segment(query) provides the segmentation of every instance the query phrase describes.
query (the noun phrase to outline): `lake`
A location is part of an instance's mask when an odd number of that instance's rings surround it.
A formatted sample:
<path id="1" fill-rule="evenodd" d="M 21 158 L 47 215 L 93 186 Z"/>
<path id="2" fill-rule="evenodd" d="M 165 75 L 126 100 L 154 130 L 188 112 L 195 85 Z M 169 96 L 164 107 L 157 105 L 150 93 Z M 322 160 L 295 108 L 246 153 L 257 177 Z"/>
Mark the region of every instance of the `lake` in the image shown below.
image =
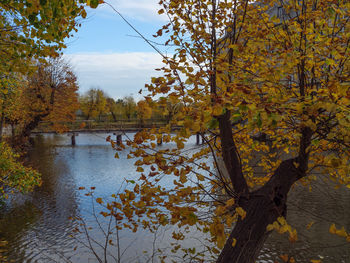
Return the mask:
<path id="1" fill-rule="evenodd" d="M 87 225 L 94 227 L 90 231 L 91 237 L 98 241 L 104 238 L 92 212 L 92 201 L 90 197 L 84 196 L 86 192 L 78 187 L 96 187 L 94 195 L 98 197 L 109 198 L 111 194 L 116 193 L 125 179 L 136 179 L 140 176 L 135 172 L 134 159 L 127 159 L 127 150 L 119 152 L 120 159 L 114 159 L 114 151 L 105 139 L 109 134 L 80 134 L 76 139 L 77 146 L 70 146 L 70 138 L 66 135 L 39 135 L 34 138 L 35 146 L 29 153 L 28 162 L 43 174 L 43 184 L 32 193 L 25 195 L 17 195 L 8 200 L 0 212 L 0 238 L 8 241 L 5 254 L 13 262 L 98 262 L 85 246 L 86 242 L 86 235 L 78 233 L 71 237 L 79 223 L 68 218 L 81 217 Z M 298 242 L 291 244 L 288 240 L 287 235 L 272 234 L 266 243 L 258 262 L 273 263 L 282 254 L 288 254 L 294 256 L 297 262 L 310 262 L 310 259 L 322 259 L 322 263 L 350 263 L 350 243 L 346 242 L 344 238 L 336 237 L 328 232 L 329 226 L 335 222 L 338 229 L 342 225 L 350 232 L 350 193 L 342 188 L 335 190 L 333 185 L 322 179 L 312 185 L 312 192 L 307 188 L 296 186 L 289 198 L 288 222 L 298 230 Z M 156 262 L 157 251 L 153 247 L 171 248 L 171 240 L 168 236 L 172 229 L 160 229 L 156 236 L 144 231 L 134 234 L 130 231 L 120 231 L 121 249 L 124 253 L 120 262 Z M 187 244 L 194 245 L 201 237 L 193 229 L 193 240 L 186 240 Z M 195 145 L 195 138 L 191 138 L 186 147 L 201 147 Z M 311 222 L 315 222 L 308 230 L 306 226 Z M 104 226 L 108 223 L 102 220 Z M 115 256 L 117 251 L 111 251 Z"/>

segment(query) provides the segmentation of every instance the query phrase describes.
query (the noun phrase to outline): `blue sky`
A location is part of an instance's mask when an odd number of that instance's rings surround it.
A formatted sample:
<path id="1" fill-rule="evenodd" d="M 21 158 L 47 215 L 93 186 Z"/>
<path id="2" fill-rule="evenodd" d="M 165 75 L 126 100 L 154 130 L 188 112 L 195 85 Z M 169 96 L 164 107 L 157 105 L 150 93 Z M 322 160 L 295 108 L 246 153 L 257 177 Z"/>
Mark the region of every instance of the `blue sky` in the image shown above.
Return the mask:
<path id="1" fill-rule="evenodd" d="M 88 14 L 87 19 L 81 20 L 82 24 L 77 33 L 66 41 L 67 47 L 63 52 L 65 57 L 71 64 L 78 78 L 80 86 L 80 93 L 83 93 L 91 87 L 98 87 L 102 89 L 110 96 L 114 98 L 122 98 L 126 96 L 131 95 L 138 99 L 142 98 L 138 92 L 151 77 L 158 74 L 154 69 L 161 66 L 161 57 L 141 39 L 136 34 L 109 6 L 103 5 L 95 9 L 88 9 Z M 166 22 L 165 18 L 156 14 L 159 7 L 156 0 L 110 0 L 109 2 L 120 12 L 147 38 L 152 39 L 152 35 Z"/>

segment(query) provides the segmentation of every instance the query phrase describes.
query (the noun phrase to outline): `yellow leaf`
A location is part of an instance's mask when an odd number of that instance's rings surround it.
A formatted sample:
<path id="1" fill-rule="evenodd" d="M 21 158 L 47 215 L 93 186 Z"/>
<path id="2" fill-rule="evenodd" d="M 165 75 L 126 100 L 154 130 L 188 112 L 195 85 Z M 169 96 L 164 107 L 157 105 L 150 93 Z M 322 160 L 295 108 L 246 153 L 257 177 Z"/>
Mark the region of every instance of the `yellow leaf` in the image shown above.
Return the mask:
<path id="1" fill-rule="evenodd" d="M 279 232 L 283 234 L 284 233 L 291 230 L 290 226 L 288 225 L 284 225 L 280 228 Z"/>
<path id="2" fill-rule="evenodd" d="M 204 181 L 204 179 L 205 179 L 203 175 L 198 174 L 197 177 L 198 180 L 200 181 Z"/>
<path id="3" fill-rule="evenodd" d="M 289 233 L 289 241 L 292 242 L 296 242 L 298 239 L 296 229 L 295 229 Z"/>
<path id="4" fill-rule="evenodd" d="M 347 238 L 346 237 L 348 236 L 346 231 L 345 230 L 343 226 L 340 230 L 336 230 L 336 234 L 339 236 Z"/>
<path id="5" fill-rule="evenodd" d="M 315 222 L 313 221 L 312 221 L 307 225 L 307 229 L 310 229 Z"/>
<path id="6" fill-rule="evenodd" d="M 286 221 L 284 217 L 278 217 L 277 220 L 281 225 L 285 225 L 286 223 Z"/>
<path id="7" fill-rule="evenodd" d="M 336 230 L 335 224 L 332 224 L 330 227 L 329 232 L 333 234 L 336 234 L 337 228 Z"/>
<path id="8" fill-rule="evenodd" d="M 285 254 L 279 256 L 284 262 L 288 262 L 289 258 L 289 256 Z"/>
<path id="9" fill-rule="evenodd" d="M 137 183 L 134 188 L 134 192 L 137 193 L 139 193 L 139 186 Z"/>
<path id="10" fill-rule="evenodd" d="M 212 114 L 215 116 L 217 116 L 222 114 L 222 109 L 221 105 L 216 104 L 216 106 L 215 104 L 213 108 L 212 111 L 213 109 Z"/>
<path id="11" fill-rule="evenodd" d="M 105 217 L 107 217 L 109 214 L 106 212 L 100 212 L 102 216 L 103 215 Z"/>
<path id="12" fill-rule="evenodd" d="M 233 237 L 232 246 L 233 247 L 235 247 L 237 242 L 238 241 L 234 238 Z"/>
<path id="13" fill-rule="evenodd" d="M 246 216 L 246 213 L 243 208 L 239 207 L 238 207 L 235 209 L 239 216 L 241 216 L 242 221 Z"/>
<path id="14" fill-rule="evenodd" d="M 272 231 L 274 229 L 274 225 L 273 224 L 269 224 L 266 228 L 267 231 Z"/>
<path id="15" fill-rule="evenodd" d="M 235 202 L 234 198 L 232 198 L 226 201 L 226 206 L 231 207 L 229 206 L 233 206 Z"/>
<path id="16" fill-rule="evenodd" d="M 181 174 L 180 177 L 180 182 L 183 184 L 187 182 L 187 178 L 186 175 Z"/>
<path id="17" fill-rule="evenodd" d="M 102 204 L 103 202 L 102 198 L 97 198 L 96 201 L 97 203 Z"/>

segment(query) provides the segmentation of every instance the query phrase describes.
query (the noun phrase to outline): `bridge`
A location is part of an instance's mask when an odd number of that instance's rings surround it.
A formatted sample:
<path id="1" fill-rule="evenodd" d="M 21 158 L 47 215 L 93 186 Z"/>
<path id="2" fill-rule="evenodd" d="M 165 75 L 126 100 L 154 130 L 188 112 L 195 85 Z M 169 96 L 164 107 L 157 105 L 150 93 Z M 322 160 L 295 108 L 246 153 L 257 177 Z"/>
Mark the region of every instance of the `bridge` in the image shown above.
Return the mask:
<path id="1" fill-rule="evenodd" d="M 93 120 L 81 120 L 69 123 L 63 123 L 41 122 L 37 128 L 30 133 L 33 134 L 66 134 L 71 137 L 71 143 L 73 146 L 76 145 L 76 138 L 79 134 L 90 133 L 109 133 L 115 135 L 117 144 L 120 145 L 122 141 L 122 135 L 126 133 L 134 132 L 138 132 L 144 129 L 157 128 L 163 127 L 167 124 L 164 120 L 152 119 L 147 120 L 139 121 L 131 120 L 121 120 L 117 122 L 97 122 Z M 174 132 L 182 127 L 177 126 L 173 126 L 172 129 Z M 62 127 L 54 130 L 52 127 L 57 124 Z M 197 141 L 199 145 L 199 135 L 197 135 Z M 163 141 L 159 141 L 157 145 L 161 145 Z"/>

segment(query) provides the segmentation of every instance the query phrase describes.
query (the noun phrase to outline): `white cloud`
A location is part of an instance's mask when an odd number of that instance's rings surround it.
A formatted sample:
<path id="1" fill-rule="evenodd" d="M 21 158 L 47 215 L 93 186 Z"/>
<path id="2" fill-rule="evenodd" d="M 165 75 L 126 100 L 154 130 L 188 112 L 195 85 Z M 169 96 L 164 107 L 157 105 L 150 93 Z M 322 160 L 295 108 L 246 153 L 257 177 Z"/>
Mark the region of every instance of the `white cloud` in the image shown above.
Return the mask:
<path id="1" fill-rule="evenodd" d="M 71 64 L 78 78 L 80 86 L 80 92 L 84 92 L 93 86 L 98 86 L 102 89 L 109 95 L 114 98 L 120 98 L 132 94 L 136 98 L 142 98 L 138 93 L 138 91 L 143 88 L 145 83 L 149 83 L 151 77 L 159 74 L 155 69 L 162 66 L 162 59 L 160 55 L 156 53 L 134 52 L 129 53 L 88 53 L 68 54 L 64 56 Z"/>

